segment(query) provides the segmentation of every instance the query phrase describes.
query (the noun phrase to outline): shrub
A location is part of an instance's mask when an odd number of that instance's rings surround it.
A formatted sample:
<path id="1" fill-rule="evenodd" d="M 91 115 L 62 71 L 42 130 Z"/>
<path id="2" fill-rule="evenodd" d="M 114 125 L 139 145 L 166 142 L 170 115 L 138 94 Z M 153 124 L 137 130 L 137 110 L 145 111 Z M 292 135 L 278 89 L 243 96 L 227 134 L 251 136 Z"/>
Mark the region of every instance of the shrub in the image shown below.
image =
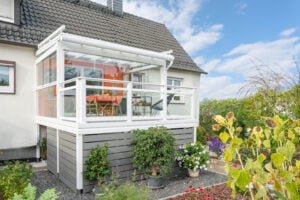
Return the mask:
<path id="1" fill-rule="evenodd" d="M 99 145 L 97 145 L 97 147 L 92 149 L 90 153 L 89 159 L 84 162 L 86 163 L 84 163 L 87 168 L 87 171 L 84 171 L 83 174 L 87 179 L 92 181 L 97 180 L 97 184 L 99 187 L 105 177 L 106 176 L 110 174 L 111 172 L 109 168 L 109 163 L 111 163 L 107 160 L 108 148 L 108 144 L 106 144 L 102 147 Z"/>
<path id="2" fill-rule="evenodd" d="M 21 194 L 30 181 L 33 173 L 32 172 L 32 166 L 25 163 L 21 163 L 17 161 L 13 164 L 10 164 L 6 163 L 4 167 L 0 170 L 0 196 L 2 193 L 2 199 L 10 199 L 13 197 L 14 193 L 19 194 Z M 1 200 L 1 195 L 0 198 Z"/>
<path id="3" fill-rule="evenodd" d="M 36 199 L 36 187 L 31 185 L 30 183 L 29 183 L 22 194 L 16 194 L 13 196 L 13 200 L 32 200 Z M 54 188 L 51 189 L 47 189 L 44 193 L 42 193 L 38 200 L 55 200 L 59 198 L 59 192 L 58 194 Z"/>
<path id="4" fill-rule="evenodd" d="M 140 170 L 144 170 L 144 168 L 148 172 L 152 171 L 152 176 L 157 176 L 159 172 L 161 175 L 165 174 L 171 170 L 171 165 L 175 159 L 175 140 L 172 134 L 164 127 L 160 127 L 156 128 L 152 127 L 146 130 L 135 130 L 133 133 L 133 165 Z"/>
<path id="5" fill-rule="evenodd" d="M 103 195 L 102 195 L 100 199 L 103 200 L 144 200 L 149 199 L 150 193 L 149 195 L 150 192 L 148 188 L 144 186 L 136 186 L 135 184 L 126 182 L 118 187 L 114 190 L 112 191 L 108 191 Z"/>

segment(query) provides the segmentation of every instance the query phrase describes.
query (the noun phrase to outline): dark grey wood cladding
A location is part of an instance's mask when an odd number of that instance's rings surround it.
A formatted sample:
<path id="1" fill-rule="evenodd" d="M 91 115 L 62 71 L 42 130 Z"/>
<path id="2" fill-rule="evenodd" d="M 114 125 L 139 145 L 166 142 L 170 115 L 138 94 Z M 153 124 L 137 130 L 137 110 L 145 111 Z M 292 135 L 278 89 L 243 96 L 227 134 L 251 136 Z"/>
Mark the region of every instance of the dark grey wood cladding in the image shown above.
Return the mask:
<path id="1" fill-rule="evenodd" d="M 67 132 L 61 131 L 59 131 L 59 179 L 65 183 L 69 188 L 75 191 L 76 191 L 76 135 Z"/>
<path id="2" fill-rule="evenodd" d="M 48 170 L 54 174 L 57 174 L 57 138 L 56 129 L 54 129 L 47 127 L 47 166 Z"/>
<path id="3" fill-rule="evenodd" d="M 107 133 L 99 134 L 83 135 L 83 162 L 88 159 L 89 155 L 91 149 L 97 146 L 97 144 L 102 146 L 107 142 L 109 146 L 109 151 L 108 158 L 111 162 L 111 166 L 112 170 L 116 175 L 119 179 L 126 179 L 131 180 L 134 172 L 132 165 L 131 151 L 132 149 L 130 145 L 132 141 L 132 132 L 120 132 L 116 133 Z M 176 145 L 181 145 L 193 141 L 193 128 L 182 128 L 178 129 L 169 129 L 173 133 L 176 140 Z M 88 192 L 94 187 L 94 182 L 89 181 L 84 178 L 83 184 L 83 188 L 84 186 L 83 192 Z M 83 166 L 83 169 L 86 170 L 85 166 Z"/>

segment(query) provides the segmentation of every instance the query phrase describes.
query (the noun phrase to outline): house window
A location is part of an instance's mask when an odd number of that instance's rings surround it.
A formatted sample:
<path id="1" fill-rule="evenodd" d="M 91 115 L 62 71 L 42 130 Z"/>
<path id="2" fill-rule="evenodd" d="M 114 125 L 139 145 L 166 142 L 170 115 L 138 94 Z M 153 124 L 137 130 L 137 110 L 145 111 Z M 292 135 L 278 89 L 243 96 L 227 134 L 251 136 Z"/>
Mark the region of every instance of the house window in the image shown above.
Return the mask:
<path id="1" fill-rule="evenodd" d="M 15 62 L 9 61 L 1 61 L 0 59 L 0 93 L 7 93 L 14 94 L 15 92 Z"/>
<path id="2" fill-rule="evenodd" d="M 134 82 L 133 84 L 133 88 L 136 89 L 142 89 L 143 87 L 142 83 L 144 82 L 144 74 L 142 73 L 135 73 L 133 74 L 132 75 L 132 81 Z"/>
<path id="3" fill-rule="evenodd" d="M 180 87 L 182 87 L 183 79 L 175 78 L 168 77 L 167 82 L 167 90 L 170 91 L 176 92 L 180 92 Z M 184 99 L 182 95 L 176 95 L 176 93 L 171 102 L 172 103 L 184 103 Z"/>
<path id="4" fill-rule="evenodd" d="M 14 0 L 1 0 L 0 3 L 1 4 L 0 7 L 0 21 L 4 21 L 13 23 L 14 21 Z"/>
<path id="5" fill-rule="evenodd" d="M 56 62 L 56 53 L 53 54 L 46 58 L 42 61 L 38 63 L 37 67 L 38 73 L 38 85 L 43 85 L 51 83 L 56 81 L 56 75 L 57 71 Z"/>

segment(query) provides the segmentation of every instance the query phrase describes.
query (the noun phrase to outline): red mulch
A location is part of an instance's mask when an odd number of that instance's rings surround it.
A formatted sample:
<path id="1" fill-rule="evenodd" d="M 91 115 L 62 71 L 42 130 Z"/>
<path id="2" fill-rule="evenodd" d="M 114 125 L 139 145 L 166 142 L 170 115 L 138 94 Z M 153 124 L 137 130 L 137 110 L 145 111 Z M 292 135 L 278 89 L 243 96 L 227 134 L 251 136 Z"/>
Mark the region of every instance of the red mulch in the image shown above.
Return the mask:
<path id="1" fill-rule="evenodd" d="M 175 197 L 169 198 L 166 200 L 238 200 L 245 199 L 243 200 L 248 200 L 252 199 L 248 196 L 247 196 L 243 198 L 243 195 L 239 194 L 238 193 L 234 199 L 231 195 L 231 189 L 227 187 L 226 183 L 218 185 L 208 187 L 203 189 L 203 193 L 198 193 L 199 194 L 197 195 L 201 197 L 192 197 L 192 195 L 197 193 L 195 193 L 195 191 L 193 194 L 187 192 L 185 194 L 179 195 Z M 204 198 L 208 196 L 211 198 Z"/>

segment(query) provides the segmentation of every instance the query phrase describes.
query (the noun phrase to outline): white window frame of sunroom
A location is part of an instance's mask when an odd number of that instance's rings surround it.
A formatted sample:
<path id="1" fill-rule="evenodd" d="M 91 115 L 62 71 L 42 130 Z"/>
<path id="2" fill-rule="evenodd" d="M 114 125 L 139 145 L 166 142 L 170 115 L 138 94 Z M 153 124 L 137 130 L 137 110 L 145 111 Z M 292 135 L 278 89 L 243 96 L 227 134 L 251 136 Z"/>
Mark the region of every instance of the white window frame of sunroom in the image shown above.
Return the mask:
<path id="1" fill-rule="evenodd" d="M 14 23 L 14 0 L 3 0 L 5 5 L 6 2 L 7 5 L 5 6 L 10 7 L 11 11 L 10 9 L 11 13 L 11 16 L 2 16 L 4 15 L 0 14 L 0 21 L 11 22 L 9 23 Z M 5 7 L 3 6 L 2 6 L 3 8 Z M 1 8 L 0 10 L 1 12 Z"/>
<path id="2" fill-rule="evenodd" d="M 160 84 L 166 86 L 167 78 L 167 71 L 173 63 L 174 57 L 175 56 L 171 55 L 172 51 L 161 52 L 157 52 L 119 44 L 104 41 L 81 36 L 71 34 L 62 32 L 65 30 L 65 26 L 62 25 L 39 44 L 36 54 L 37 57 L 36 64 L 52 53 L 56 51 L 57 55 L 57 93 L 59 93 L 60 89 L 59 87 L 60 83 L 64 81 L 64 70 L 62 65 L 64 65 L 64 51 L 73 51 L 97 55 L 109 58 L 113 58 L 135 62 L 140 62 L 144 64 L 148 64 L 147 66 L 143 65 L 142 67 L 134 67 L 131 71 L 132 73 L 141 70 L 149 69 L 153 68 L 158 67 L 160 68 L 161 80 Z M 57 119 L 61 118 L 62 106 L 62 101 L 60 98 L 60 94 L 57 97 Z M 161 97 L 163 100 L 163 106 L 166 108 L 167 106 L 167 95 L 166 87 L 162 87 Z M 161 112 L 161 116 L 165 121 L 167 117 L 167 109 L 165 109 Z M 93 53 L 87 49 L 91 49 L 94 48 Z M 74 48 L 75 45 L 78 48 Z"/>

